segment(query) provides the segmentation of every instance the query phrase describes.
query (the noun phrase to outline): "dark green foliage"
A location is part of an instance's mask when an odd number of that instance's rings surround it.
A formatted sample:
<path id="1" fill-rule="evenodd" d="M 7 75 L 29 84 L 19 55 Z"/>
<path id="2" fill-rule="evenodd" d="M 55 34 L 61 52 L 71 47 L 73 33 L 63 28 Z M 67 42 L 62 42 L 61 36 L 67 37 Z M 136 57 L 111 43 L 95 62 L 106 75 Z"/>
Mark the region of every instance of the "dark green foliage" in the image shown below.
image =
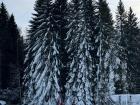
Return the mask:
<path id="1" fill-rule="evenodd" d="M 100 44 L 98 49 L 99 51 L 98 53 L 100 58 L 99 62 L 98 73 L 98 82 L 99 80 L 98 87 L 99 88 L 98 93 L 99 97 L 98 98 L 98 103 L 96 103 L 102 105 L 106 105 L 108 104 L 104 102 L 107 102 L 107 97 L 109 90 L 108 84 L 109 82 L 110 69 L 109 68 L 110 64 L 109 60 L 110 60 L 109 56 L 110 58 L 111 41 L 111 39 L 113 35 L 114 28 L 113 27 L 113 23 L 112 16 L 110 12 L 110 10 L 106 1 L 107 0 L 99 0 L 98 3 L 98 7 L 99 27 L 99 31 L 98 35 L 99 41 Z"/>
<path id="2" fill-rule="evenodd" d="M 55 104 L 58 100 L 55 95 L 59 96 L 59 102 L 62 98 L 64 99 L 65 90 L 64 86 L 66 82 L 67 70 L 67 55 L 65 51 L 65 44 L 66 32 L 66 28 L 65 24 L 67 23 L 65 19 L 64 20 L 64 15 L 66 12 L 66 4 L 67 2 L 63 0 L 57 0 L 53 4 L 51 0 L 47 0 L 49 1 L 45 1 L 41 2 L 40 0 L 41 5 L 38 5 L 39 1 L 35 3 L 37 3 L 35 8 L 38 9 L 34 11 L 36 11 L 38 15 L 35 15 L 36 20 L 32 19 L 31 27 L 29 33 L 29 44 L 25 62 L 26 62 L 26 66 L 24 80 L 24 84 L 26 88 L 25 91 L 24 104 L 29 104 L 27 103 L 33 104 L 37 104 L 41 105 L 45 103 L 49 104 L 53 99 Z M 41 86 L 45 84 L 46 88 L 48 89 L 45 89 Z M 41 91 L 45 91 L 44 95 Z M 37 95 L 38 99 L 35 99 Z M 36 29 L 33 26 L 37 27 Z M 35 29 L 34 31 L 31 29 Z M 44 82 L 42 80 L 43 78 Z M 37 80 L 35 79 L 38 78 Z M 36 94 L 39 93 L 41 94 Z M 41 99 L 42 101 L 39 100 Z"/>
<path id="3" fill-rule="evenodd" d="M 35 7 L 34 6 L 35 13 L 34 13 L 31 21 L 30 22 L 30 30 L 27 31 L 30 33 L 31 33 L 35 32 L 37 28 L 41 23 L 38 21 L 36 20 L 38 20 L 40 15 L 44 12 L 42 9 L 42 3 L 45 1 L 43 0 L 36 0 Z M 30 38 L 34 37 L 30 35 L 29 36 L 30 41 L 31 39 Z"/>
<path id="4" fill-rule="evenodd" d="M 7 33 L 7 27 L 8 17 L 9 19 L 8 13 L 4 4 L 2 3 L 1 2 L 0 13 L 0 41 L 1 39 L 0 44 L 0 50 L 1 48 L 0 53 L 1 56 L 0 57 L 1 58 L 0 61 L 1 62 L 0 67 L 1 68 L 0 75 L 1 75 L 0 77 L 1 79 L 0 80 L 1 84 L 0 82 L 1 86 L 0 87 L 2 88 L 6 88 L 8 85 L 8 81 L 7 77 L 9 77 L 9 75 L 8 68 L 6 64 L 7 62 L 6 57 L 7 56 L 3 55 L 9 52 L 6 52 L 6 46 L 4 46 L 8 44 L 6 43 Z"/>
<path id="5" fill-rule="evenodd" d="M 18 88 L 14 89 L 16 88 L 11 89 L 13 90 L 9 89 L 0 90 L 0 99 L 6 101 L 8 105 L 15 104 L 13 105 L 18 105 L 20 103 L 20 99 L 19 92 L 20 88 Z"/>
<path id="6" fill-rule="evenodd" d="M 20 72 L 23 72 L 23 61 L 24 57 L 23 50 L 23 41 L 21 39 L 20 35 L 19 30 L 16 23 L 13 15 L 9 16 L 5 6 L 4 3 L 1 3 L 0 10 L 0 45 L 0 88 L 3 91 L 6 91 L 2 89 L 6 89 L 8 88 L 10 92 L 11 91 L 15 90 L 15 94 L 18 95 L 14 97 L 17 97 L 12 101 L 16 102 L 20 102 L 18 101 L 20 97 L 19 98 L 20 89 L 19 91 L 20 84 Z M 7 99 L 9 101 L 11 101 L 12 98 L 9 98 L 9 100 Z M 5 97 L 10 97 L 7 95 L 5 95 Z M 7 94 L 11 94 L 7 92 L 8 93 L 4 92 Z M 11 95 L 14 95 L 12 92 Z M 16 91 L 17 89 L 18 91 Z"/>
<path id="7" fill-rule="evenodd" d="M 118 39 L 117 42 L 119 42 L 115 45 L 117 45 L 118 53 L 116 55 L 120 60 L 120 64 L 117 64 L 120 66 L 116 69 L 118 70 L 115 70 L 115 74 L 118 75 L 119 79 L 118 77 L 117 80 L 114 81 L 116 82 L 120 81 L 121 87 L 114 87 L 116 88 L 115 92 L 117 93 L 115 94 L 122 94 L 127 92 L 127 89 L 126 89 L 128 85 L 126 80 L 127 68 L 126 66 L 123 66 L 127 64 L 127 40 L 126 42 L 127 38 L 126 33 L 127 17 L 126 10 L 125 12 L 124 6 L 121 0 L 120 0 L 118 6 L 116 17 L 116 28 L 117 32 L 116 39 Z M 120 93 L 120 89 L 121 91 L 123 93 Z"/>
<path id="8" fill-rule="evenodd" d="M 128 14 L 126 14 L 122 1 L 120 0 L 118 7 L 116 19 L 116 30 L 114 29 L 113 24 L 112 16 L 106 0 L 100 0 L 94 5 L 92 0 L 72 0 L 67 6 L 67 0 L 56 0 L 53 4 L 51 0 L 37 0 L 34 8 L 35 12 L 31 21 L 30 22 L 30 29 L 28 35 L 28 44 L 26 57 L 25 64 L 26 68 L 25 71 L 24 84 L 27 88 L 25 92 L 25 100 L 24 104 L 30 103 L 31 105 L 36 104 L 42 105 L 42 104 L 51 102 L 53 99 L 55 104 L 57 100 L 54 96 L 57 94 L 61 97 L 60 100 L 63 99 L 63 101 L 68 98 L 68 101 L 72 96 L 72 103 L 85 105 L 89 102 L 88 104 L 92 104 L 107 105 L 108 98 L 110 85 L 110 76 L 112 72 L 115 74 L 114 79 L 115 83 L 113 84 L 116 88 L 115 93 L 120 94 L 129 92 L 132 93 L 133 84 L 132 83 L 132 71 L 138 71 L 139 66 L 138 65 L 140 59 L 139 54 L 140 50 L 139 49 L 139 30 L 137 26 L 137 20 L 131 8 Z M 85 83 L 88 83 L 88 86 L 85 86 Z M 53 79 L 55 74 L 56 80 Z M 83 94 L 82 98 L 79 94 Z M 47 85 L 48 82 L 52 85 Z M 47 88 L 46 91 L 43 87 Z M 133 59 L 137 57 L 137 60 Z M 58 88 L 60 85 L 60 91 Z M 83 93 L 84 88 L 86 90 Z M 57 88 L 53 88 L 57 86 Z M 81 102 L 79 101 L 81 98 Z"/>
<path id="9" fill-rule="evenodd" d="M 26 44 L 27 44 L 25 52 L 26 54 L 24 66 L 25 66 L 24 75 L 26 75 L 30 72 L 29 71 L 30 68 L 27 69 L 26 67 L 28 67 L 32 61 L 35 55 L 34 54 L 35 51 L 33 49 L 35 45 L 37 42 L 38 35 L 35 33 L 38 31 L 38 27 L 42 24 L 42 21 L 38 21 L 42 18 L 39 17 L 44 16 L 41 14 L 43 14 L 45 9 L 45 5 L 41 5 L 44 3 L 44 0 L 36 0 L 35 7 L 34 6 L 35 14 L 33 14 L 32 20 L 30 22 L 30 29 L 28 31 L 27 40 Z M 25 84 L 30 77 L 24 77 L 24 81 L 23 81 Z M 24 89 L 28 88 L 27 87 L 26 88 L 24 84 L 23 89 L 25 91 Z M 46 12 L 48 12 L 47 10 Z"/>
<path id="10" fill-rule="evenodd" d="M 138 66 L 139 53 L 138 46 L 139 35 L 139 31 L 137 19 L 131 8 L 130 7 L 129 11 L 127 15 L 124 8 L 124 6 L 121 0 L 120 1 L 118 7 L 116 18 L 117 20 L 116 29 L 118 33 L 117 33 L 118 41 L 118 53 L 117 55 L 118 57 L 121 61 L 117 70 L 115 70 L 116 73 L 119 77 L 115 84 L 119 81 L 121 85 L 121 87 L 118 85 L 115 85 L 116 89 L 116 91 L 115 92 L 119 94 L 126 93 L 134 93 L 134 89 L 135 82 L 134 75 L 138 73 L 137 70 L 138 70 Z M 121 91 L 123 93 L 120 93 L 120 89 Z"/>
<path id="11" fill-rule="evenodd" d="M 66 80 L 68 73 L 68 69 L 67 65 L 68 61 L 68 55 L 65 48 L 66 48 L 66 43 L 65 38 L 66 40 L 66 34 L 68 29 L 66 27 L 67 23 L 66 16 L 68 15 L 67 10 L 68 10 L 67 5 L 67 0 L 56 0 L 56 1 L 53 5 L 52 15 L 54 16 L 54 30 L 58 33 L 59 37 L 58 35 L 59 38 L 58 43 L 60 46 L 60 58 L 63 66 L 62 67 L 60 73 L 60 82 L 62 90 L 61 93 L 62 91 L 62 95 L 63 99 L 65 98 L 65 94 L 66 90 L 65 87 L 64 87 L 67 81 Z"/>
<path id="12" fill-rule="evenodd" d="M 127 59 L 127 76 L 128 88 L 128 92 L 130 93 L 134 93 L 134 85 L 135 83 L 133 79 L 134 79 L 134 74 L 137 74 L 138 69 L 139 53 L 139 43 L 138 45 L 139 39 L 139 33 L 140 31 L 138 27 L 137 17 L 136 17 L 131 8 L 130 7 L 128 14 L 126 28 L 126 38 L 125 42 L 126 41 Z"/>
<path id="13" fill-rule="evenodd" d="M 92 73 L 93 77 L 92 78 L 93 84 L 92 88 L 93 96 L 93 100 L 94 98 L 93 103 L 96 104 L 97 102 L 97 91 L 98 85 L 97 87 L 98 82 L 99 82 L 97 78 L 98 78 L 97 75 L 99 60 L 99 55 L 96 53 L 98 53 L 99 45 L 99 40 L 97 40 L 99 36 L 98 37 L 99 33 L 99 29 L 100 29 L 98 25 L 99 21 L 99 16 L 97 11 L 98 9 L 96 4 L 94 2 L 94 5 L 92 0 L 84 0 L 85 6 L 85 19 L 87 28 L 88 28 L 93 31 L 90 32 L 91 35 L 90 36 L 91 40 L 90 41 L 92 45 L 92 47 L 90 51 L 91 57 L 92 55 L 93 65 L 94 65 L 93 68 Z"/>

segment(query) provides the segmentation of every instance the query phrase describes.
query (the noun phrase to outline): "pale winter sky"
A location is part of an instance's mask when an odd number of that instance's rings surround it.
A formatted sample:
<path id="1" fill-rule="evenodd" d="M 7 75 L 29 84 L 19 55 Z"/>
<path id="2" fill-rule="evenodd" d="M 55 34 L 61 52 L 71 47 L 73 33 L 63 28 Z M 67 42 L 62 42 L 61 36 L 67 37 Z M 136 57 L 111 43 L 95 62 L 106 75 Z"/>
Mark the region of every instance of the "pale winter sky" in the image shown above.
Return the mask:
<path id="1" fill-rule="evenodd" d="M 22 33 L 25 34 L 26 27 L 27 29 L 29 24 L 30 23 L 28 23 L 31 18 L 32 15 L 30 14 L 33 13 L 33 8 L 35 1 L 36 0 L 0 0 L 1 3 L 3 1 L 5 3 L 8 10 L 10 14 L 13 13 L 15 15 L 16 21 L 18 25 L 22 30 Z M 131 6 L 134 11 L 139 19 L 140 21 L 140 0 L 122 0 L 127 10 L 130 6 Z M 108 2 L 113 14 L 115 14 L 117 5 L 119 0 L 108 0 Z"/>

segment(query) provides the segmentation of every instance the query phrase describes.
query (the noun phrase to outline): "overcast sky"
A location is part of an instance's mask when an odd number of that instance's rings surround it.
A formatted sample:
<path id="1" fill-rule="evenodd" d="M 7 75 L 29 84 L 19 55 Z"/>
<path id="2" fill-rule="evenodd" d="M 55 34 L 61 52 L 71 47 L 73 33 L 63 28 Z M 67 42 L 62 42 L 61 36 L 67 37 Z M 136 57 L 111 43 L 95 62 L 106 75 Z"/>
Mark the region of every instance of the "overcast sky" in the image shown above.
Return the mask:
<path id="1" fill-rule="evenodd" d="M 25 34 L 25 29 L 28 28 L 29 23 L 28 25 L 28 23 L 31 18 L 32 15 L 30 14 L 33 13 L 33 8 L 35 1 L 36 0 L 0 0 L 1 3 L 3 1 L 6 5 L 7 9 L 11 15 L 12 12 L 15 15 L 16 21 L 18 25 L 22 30 L 22 33 Z M 127 10 L 130 6 L 131 6 L 134 11 L 139 19 L 140 19 L 140 0 L 122 0 Z M 113 14 L 115 14 L 117 5 L 119 0 L 108 0 L 108 2 Z"/>

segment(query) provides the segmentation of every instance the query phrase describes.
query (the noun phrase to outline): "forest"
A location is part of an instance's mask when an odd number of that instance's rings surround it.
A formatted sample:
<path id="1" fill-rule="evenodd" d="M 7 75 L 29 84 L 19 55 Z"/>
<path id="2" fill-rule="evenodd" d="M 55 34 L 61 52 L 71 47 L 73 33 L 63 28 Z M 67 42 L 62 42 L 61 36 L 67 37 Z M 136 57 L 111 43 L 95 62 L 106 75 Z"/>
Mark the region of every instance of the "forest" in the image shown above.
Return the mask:
<path id="1" fill-rule="evenodd" d="M 115 18 L 113 16 L 107 0 L 36 0 L 34 6 L 34 13 L 32 13 L 32 17 L 29 21 L 29 24 L 27 32 L 25 36 L 21 36 L 21 30 L 18 26 L 15 19 L 14 14 L 9 14 L 9 13 L 3 1 L 0 6 L 0 105 L 140 105 L 140 101 L 136 103 L 136 101 L 132 102 L 135 99 L 140 100 L 140 30 L 138 18 L 131 7 L 127 10 L 121 0 L 119 0 Z M 120 102 L 126 99 L 125 103 Z"/>

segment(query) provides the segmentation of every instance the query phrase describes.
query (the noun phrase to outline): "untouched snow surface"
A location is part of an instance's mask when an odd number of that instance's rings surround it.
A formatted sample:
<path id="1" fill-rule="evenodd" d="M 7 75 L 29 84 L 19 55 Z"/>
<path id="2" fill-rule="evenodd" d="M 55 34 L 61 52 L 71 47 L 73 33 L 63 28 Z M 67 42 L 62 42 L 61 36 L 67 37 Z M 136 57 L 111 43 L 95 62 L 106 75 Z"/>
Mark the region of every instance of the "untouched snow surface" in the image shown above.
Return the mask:
<path id="1" fill-rule="evenodd" d="M 111 96 L 112 100 L 118 104 L 119 105 L 140 105 L 140 94 L 124 94 L 120 95 L 113 95 Z"/>
<path id="2" fill-rule="evenodd" d="M 0 101 L 0 105 L 6 105 L 6 102 L 1 100 Z"/>

